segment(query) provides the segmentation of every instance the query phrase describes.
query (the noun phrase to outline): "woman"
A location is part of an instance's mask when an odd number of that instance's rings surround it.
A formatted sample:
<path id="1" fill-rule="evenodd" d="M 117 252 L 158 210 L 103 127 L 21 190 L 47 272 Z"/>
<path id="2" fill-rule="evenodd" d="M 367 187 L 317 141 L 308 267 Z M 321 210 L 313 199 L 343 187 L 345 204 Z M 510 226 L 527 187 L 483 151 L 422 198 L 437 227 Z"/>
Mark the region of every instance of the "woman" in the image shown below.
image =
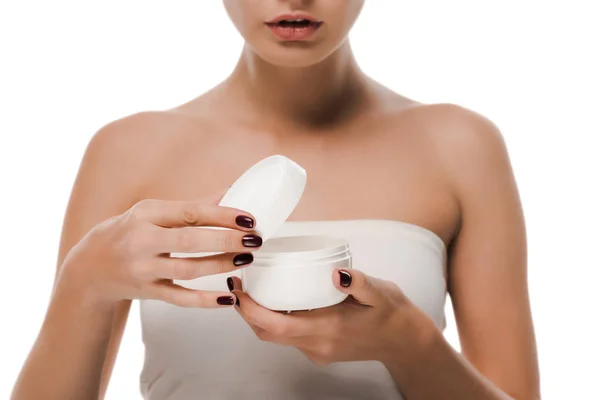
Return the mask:
<path id="1" fill-rule="evenodd" d="M 534 399 L 539 397 L 536 351 L 527 290 L 525 233 L 519 198 L 504 143 L 496 127 L 484 117 L 458 106 L 446 104 L 425 105 L 394 93 L 363 74 L 356 63 L 346 36 L 363 7 L 364 0 L 275 1 L 224 0 L 228 13 L 247 43 L 233 75 L 209 92 L 170 111 L 139 113 L 106 125 L 90 142 L 75 183 L 64 222 L 55 287 L 45 321 L 15 387 L 12 399 L 103 399 L 132 299 L 141 299 L 143 334 L 147 352 L 140 385 L 146 399 L 327 399 Z M 243 211 L 216 206 L 224 189 L 254 162 L 273 154 L 285 154 L 308 170 L 309 182 L 301 202 L 279 234 L 321 233 L 347 237 L 352 247 L 356 269 L 336 272 L 332 278 L 339 290 L 351 295 L 348 301 L 333 307 L 287 315 L 263 309 L 241 290 L 238 270 L 251 263 L 263 240 L 253 232 L 254 217 Z M 441 335 L 446 288 L 452 297 L 463 353 L 455 353 Z M 222 255 L 192 259 L 169 259 L 169 252 L 216 252 Z M 195 229 L 204 225 L 232 228 L 218 231 Z"/>

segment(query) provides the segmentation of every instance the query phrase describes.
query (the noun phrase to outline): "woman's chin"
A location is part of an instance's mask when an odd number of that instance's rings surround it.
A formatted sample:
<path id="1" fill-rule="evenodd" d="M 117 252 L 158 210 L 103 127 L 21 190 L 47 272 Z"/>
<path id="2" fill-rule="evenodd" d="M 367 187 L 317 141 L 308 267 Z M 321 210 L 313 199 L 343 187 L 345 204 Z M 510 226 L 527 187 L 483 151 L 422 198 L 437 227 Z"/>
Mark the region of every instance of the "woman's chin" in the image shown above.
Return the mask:
<path id="1" fill-rule="evenodd" d="M 305 43 L 282 43 L 275 46 L 278 48 L 260 49 L 252 49 L 264 61 L 275 66 L 295 68 L 309 67 L 319 63 L 328 57 L 333 51 L 325 51 L 314 46 L 310 47 Z"/>

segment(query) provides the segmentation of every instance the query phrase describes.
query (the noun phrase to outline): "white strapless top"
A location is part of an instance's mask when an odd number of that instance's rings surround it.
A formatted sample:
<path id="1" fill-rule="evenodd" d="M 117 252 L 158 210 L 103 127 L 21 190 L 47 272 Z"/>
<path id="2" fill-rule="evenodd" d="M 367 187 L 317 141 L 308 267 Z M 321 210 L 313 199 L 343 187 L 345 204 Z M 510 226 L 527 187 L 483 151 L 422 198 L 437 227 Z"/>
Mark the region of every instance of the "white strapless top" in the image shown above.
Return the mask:
<path id="1" fill-rule="evenodd" d="M 402 399 L 388 371 L 381 363 L 373 361 L 336 363 L 325 367 L 316 366 L 296 349 L 260 341 L 234 309 L 197 309 L 179 308 L 159 301 L 145 300 L 140 302 L 143 341 L 145 345 L 145 359 L 140 385 L 144 398 L 150 400 L 188 400 L 193 399 L 216 400 L 289 400 L 358 399 L 365 400 Z M 353 256 L 353 267 L 373 276 L 395 282 L 414 304 L 430 316 L 441 330 L 445 327 L 444 309 L 446 294 L 446 250 L 443 241 L 433 232 L 415 225 L 387 220 L 343 220 L 345 221 L 286 222 L 276 236 L 294 236 L 320 234 L 342 237 L 348 239 Z M 185 286 L 200 289 L 227 291 L 226 277 L 234 274 L 222 274 L 185 282 Z"/>

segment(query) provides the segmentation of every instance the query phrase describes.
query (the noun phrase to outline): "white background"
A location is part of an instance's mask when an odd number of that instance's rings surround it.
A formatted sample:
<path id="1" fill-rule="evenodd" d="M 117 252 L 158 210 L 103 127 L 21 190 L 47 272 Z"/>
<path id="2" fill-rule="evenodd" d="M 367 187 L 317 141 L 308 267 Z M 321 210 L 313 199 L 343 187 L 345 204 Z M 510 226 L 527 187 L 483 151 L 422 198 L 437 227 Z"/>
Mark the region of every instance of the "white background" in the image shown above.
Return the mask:
<path id="1" fill-rule="evenodd" d="M 597 382 L 600 372 L 599 320 L 597 282 L 600 277 L 599 235 L 600 137 L 600 64 L 594 57 L 600 47 L 600 28 L 593 10 L 595 1 L 433 1 L 368 0 L 363 14 L 351 35 L 359 62 L 367 73 L 399 92 L 425 102 L 454 102 L 483 113 L 495 122 L 505 134 L 523 200 L 528 225 L 530 257 L 530 286 L 545 399 L 581 399 L 600 398 Z M 196 96 L 226 77 L 236 62 L 242 41 L 226 16 L 220 1 L 30 1 L 0 2 L 0 143 L 2 288 L 0 292 L 1 337 L 0 346 L 0 398 L 6 398 L 43 319 L 52 282 L 63 213 L 83 151 L 91 136 L 105 123 L 137 111 L 170 107 Z M 138 377 L 144 352 L 139 337 L 139 311 L 134 307 L 108 393 L 108 399 L 138 399 Z M 458 340 L 452 322 L 446 336 L 455 346 Z"/>

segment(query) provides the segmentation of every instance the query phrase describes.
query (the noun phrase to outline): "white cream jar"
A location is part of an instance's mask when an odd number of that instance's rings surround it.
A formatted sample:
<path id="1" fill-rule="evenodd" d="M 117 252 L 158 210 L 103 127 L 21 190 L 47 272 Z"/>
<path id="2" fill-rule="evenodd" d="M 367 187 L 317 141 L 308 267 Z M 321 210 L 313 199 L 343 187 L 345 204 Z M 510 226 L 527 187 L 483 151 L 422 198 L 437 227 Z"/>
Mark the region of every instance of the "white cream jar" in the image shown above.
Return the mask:
<path id="1" fill-rule="evenodd" d="M 347 241 L 340 238 L 325 236 L 301 236 L 297 237 L 279 237 L 268 240 L 260 250 L 255 253 L 254 264 L 242 270 L 242 276 L 243 288 L 254 301 L 263 307 L 279 311 L 307 310 L 331 306 L 341 302 L 348 296 L 336 289 L 333 283 L 333 272 L 339 268 L 351 269 L 352 258 Z"/>
<path id="2" fill-rule="evenodd" d="M 255 259 L 251 265 L 242 269 L 242 277 L 243 289 L 252 299 L 265 308 L 282 311 L 308 310 L 330 306 L 342 302 L 347 296 L 338 290 L 333 283 L 333 271 L 338 268 L 352 268 L 352 258 L 347 240 L 325 236 L 272 237 L 291 214 L 300 200 L 306 185 L 306 171 L 293 161 L 281 155 L 275 155 L 258 162 L 243 174 L 232 186 L 221 200 L 220 205 L 236 208 L 249 212 L 256 218 L 256 231 L 263 239 L 264 243 L 261 249 L 254 253 Z"/>

